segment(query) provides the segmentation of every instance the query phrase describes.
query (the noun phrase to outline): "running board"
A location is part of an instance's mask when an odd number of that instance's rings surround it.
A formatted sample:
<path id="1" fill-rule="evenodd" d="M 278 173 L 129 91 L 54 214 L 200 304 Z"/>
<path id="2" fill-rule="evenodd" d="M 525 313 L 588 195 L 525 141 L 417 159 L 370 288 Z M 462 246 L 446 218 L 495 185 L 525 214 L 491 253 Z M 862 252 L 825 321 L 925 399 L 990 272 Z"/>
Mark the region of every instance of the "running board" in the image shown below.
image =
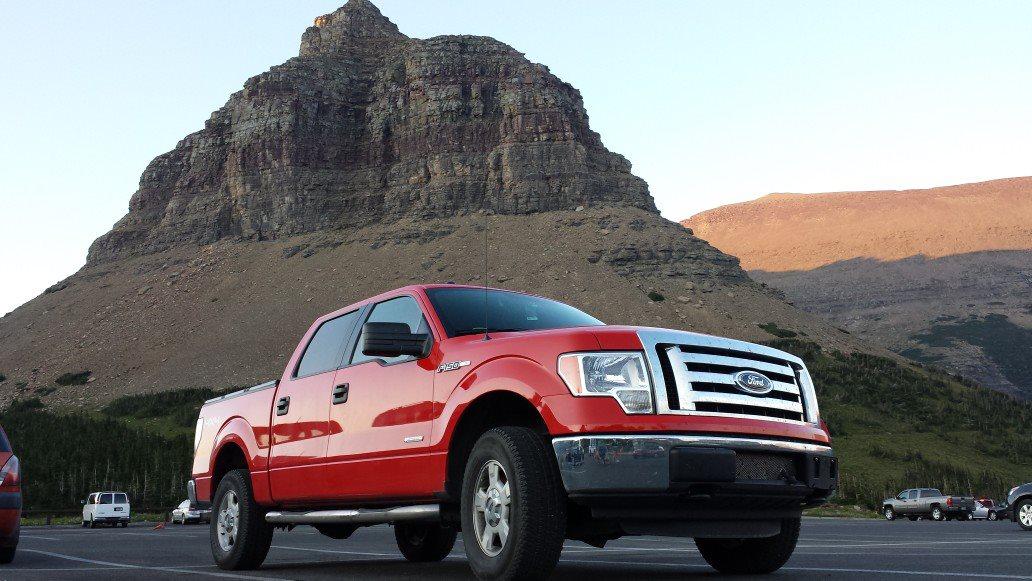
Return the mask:
<path id="1" fill-rule="evenodd" d="M 271 511 L 266 514 L 266 521 L 273 524 L 288 525 L 346 524 L 369 525 L 402 522 L 422 521 L 431 522 L 440 521 L 440 505 L 436 504 L 405 506 L 386 509 L 362 509 L 328 510 L 301 512 L 291 512 Z"/>

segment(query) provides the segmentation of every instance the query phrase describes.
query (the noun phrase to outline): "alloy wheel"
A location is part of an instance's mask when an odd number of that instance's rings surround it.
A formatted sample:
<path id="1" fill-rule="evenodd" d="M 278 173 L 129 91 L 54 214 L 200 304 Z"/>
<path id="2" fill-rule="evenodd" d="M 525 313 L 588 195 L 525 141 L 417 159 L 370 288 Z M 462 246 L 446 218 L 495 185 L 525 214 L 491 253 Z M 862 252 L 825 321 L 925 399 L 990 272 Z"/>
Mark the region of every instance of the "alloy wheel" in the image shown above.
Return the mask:
<path id="1" fill-rule="evenodd" d="M 229 490 L 223 497 L 220 507 L 217 525 L 218 540 L 220 548 L 224 551 L 228 552 L 232 550 L 236 543 L 239 529 L 239 524 L 240 508 L 239 499 L 233 490 Z"/>
<path id="2" fill-rule="evenodd" d="M 1032 503 L 1026 503 L 1021 506 L 1019 513 L 1019 520 L 1022 525 L 1026 527 L 1032 528 Z"/>
<path id="3" fill-rule="evenodd" d="M 482 551 L 489 557 L 497 556 L 504 548 L 510 532 L 510 513 L 511 495 L 508 476 L 499 462 L 491 459 L 481 468 L 474 487 L 473 510 L 473 522 L 477 540 Z"/>

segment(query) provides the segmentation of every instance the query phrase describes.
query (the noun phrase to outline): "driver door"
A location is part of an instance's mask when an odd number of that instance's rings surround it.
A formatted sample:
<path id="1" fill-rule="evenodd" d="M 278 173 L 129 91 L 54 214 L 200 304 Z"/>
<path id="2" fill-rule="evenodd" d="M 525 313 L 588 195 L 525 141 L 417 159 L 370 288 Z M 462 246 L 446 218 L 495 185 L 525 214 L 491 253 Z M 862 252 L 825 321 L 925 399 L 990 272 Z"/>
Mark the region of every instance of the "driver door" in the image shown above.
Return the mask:
<path id="1" fill-rule="evenodd" d="M 331 403 L 329 413 L 330 426 L 325 467 L 328 488 L 338 500 L 359 500 L 365 498 L 415 498 L 429 496 L 433 491 L 428 448 L 431 433 L 433 386 L 436 369 L 432 356 L 420 359 L 410 356 L 388 358 L 367 356 L 362 353 L 363 337 L 360 333 L 344 368 L 339 369 L 333 382 L 339 395 Z M 373 322 L 403 323 L 413 332 L 433 334 L 419 300 L 415 296 L 403 295 L 374 304 L 362 324 Z"/>

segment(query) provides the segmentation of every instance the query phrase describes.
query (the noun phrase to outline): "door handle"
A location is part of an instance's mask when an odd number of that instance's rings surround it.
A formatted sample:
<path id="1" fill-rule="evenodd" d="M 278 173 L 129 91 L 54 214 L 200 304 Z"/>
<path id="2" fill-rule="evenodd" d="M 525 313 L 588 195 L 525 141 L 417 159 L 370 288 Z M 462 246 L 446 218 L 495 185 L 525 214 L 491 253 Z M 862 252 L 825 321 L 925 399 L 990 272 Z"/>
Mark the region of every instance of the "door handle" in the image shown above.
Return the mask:
<path id="1" fill-rule="evenodd" d="M 347 402 L 349 393 L 349 383 L 343 383 L 334 387 L 332 394 L 332 404 L 335 405 L 345 403 Z"/>
<path id="2" fill-rule="evenodd" d="M 290 396 L 284 396 L 279 399 L 276 406 L 276 416 L 282 416 L 287 414 L 289 409 L 290 400 Z"/>

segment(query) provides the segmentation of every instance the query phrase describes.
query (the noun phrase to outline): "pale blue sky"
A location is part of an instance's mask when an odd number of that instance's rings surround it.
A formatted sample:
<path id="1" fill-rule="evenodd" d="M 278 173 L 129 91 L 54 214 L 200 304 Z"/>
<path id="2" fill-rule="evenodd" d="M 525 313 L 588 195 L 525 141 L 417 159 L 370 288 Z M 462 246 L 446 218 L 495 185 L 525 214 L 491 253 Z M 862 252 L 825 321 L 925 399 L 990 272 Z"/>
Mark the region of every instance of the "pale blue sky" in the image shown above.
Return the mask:
<path id="1" fill-rule="evenodd" d="M 1030 174 L 1029 137 L 1032 133 L 1032 2 L 811 1 L 517 1 L 373 0 L 410 37 L 463 33 L 491 35 L 512 45 L 581 90 L 594 127 L 609 148 L 630 158 L 635 172 L 647 180 L 664 216 L 678 220 L 701 210 L 778 191 L 802 192 L 932 186 Z M 301 33 L 316 16 L 333 10 L 344 0 L 0 1 L 0 313 L 5 313 L 83 265 L 87 245 L 122 216 L 147 162 L 196 129 L 248 78 L 296 54 Z"/>

